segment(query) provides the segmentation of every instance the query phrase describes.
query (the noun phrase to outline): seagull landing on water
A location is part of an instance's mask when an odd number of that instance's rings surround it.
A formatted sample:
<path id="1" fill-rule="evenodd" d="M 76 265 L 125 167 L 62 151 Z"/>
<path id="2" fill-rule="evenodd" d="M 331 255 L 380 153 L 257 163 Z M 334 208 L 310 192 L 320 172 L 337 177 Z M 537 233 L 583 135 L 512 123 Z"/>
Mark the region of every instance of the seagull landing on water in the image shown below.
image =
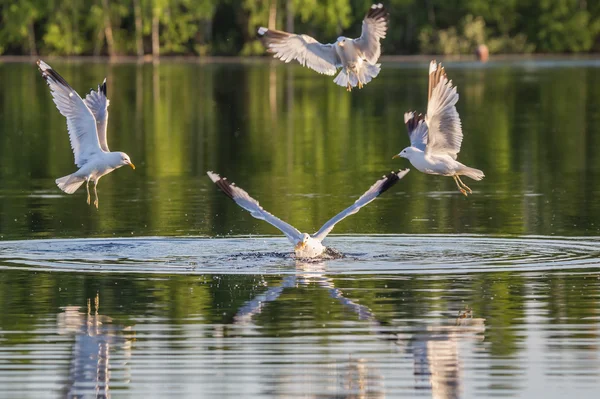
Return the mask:
<path id="1" fill-rule="evenodd" d="M 287 63 L 294 59 L 298 61 L 302 66 L 306 66 L 320 73 L 332 76 L 336 73 L 338 68 L 343 68 L 333 82 L 350 90 L 357 86 L 361 88 L 379 74 L 381 66 L 377 62 L 381 54 L 380 40 L 386 37 L 388 18 L 388 13 L 382 4 L 373 4 L 363 20 L 361 37 L 354 39 L 350 39 L 342 36 L 338 38 L 335 44 L 322 44 L 310 36 L 302 34 L 296 34 L 260 27 L 257 32 L 262 38 L 268 52 L 274 53 L 274 57 Z"/>
<path id="2" fill-rule="evenodd" d="M 94 205 L 98 208 L 97 184 L 101 177 L 124 165 L 130 165 L 134 170 L 135 168 L 128 155 L 122 152 L 110 152 L 107 142 L 107 125 L 109 100 L 107 99 L 106 80 L 99 86 L 97 92 L 91 90 L 84 100 L 69 85 L 64 79 L 45 62 L 38 60 L 37 64 L 50 89 L 55 103 L 59 111 L 67 120 L 67 126 L 75 159 L 75 164 L 79 167 L 78 171 L 70 175 L 57 179 L 56 183 L 61 190 L 72 195 L 85 181 L 87 190 L 87 203 L 90 204 L 89 181 L 93 182 L 95 196 Z"/>
<path id="3" fill-rule="evenodd" d="M 484 178 L 484 173 L 480 170 L 469 167 L 456 160 L 461 147 L 463 136 L 460 118 L 455 106 L 459 98 L 456 87 L 448 80 L 444 69 L 441 64 L 431 61 L 429 71 L 428 107 L 426 116 L 412 112 L 405 113 L 404 118 L 410 140 L 412 145 L 404 149 L 392 158 L 404 157 L 408 159 L 414 167 L 423 173 L 453 177 L 461 193 L 465 195 L 472 194 L 472 190 L 460 179 L 461 174 L 478 181 Z"/>
<path id="4" fill-rule="evenodd" d="M 323 239 L 330 233 L 336 224 L 348 216 L 356 213 L 364 206 L 372 201 L 395 184 L 408 173 L 409 169 L 392 172 L 378 181 L 365 192 L 354 204 L 338 214 L 324 224 L 319 231 L 312 235 L 302 233 L 292 226 L 264 210 L 255 199 L 249 196 L 247 192 L 227 180 L 212 172 L 207 172 L 208 176 L 221 190 L 226 195 L 232 199 L 241 207 L 249 212 L 255 218 L 266 221 L 281 231 L 295 247 L 295 257 L 300 258 L 313 258 L 331 254 L 339 256 L 338 252 L 325 247 L 322 243 Z"/>

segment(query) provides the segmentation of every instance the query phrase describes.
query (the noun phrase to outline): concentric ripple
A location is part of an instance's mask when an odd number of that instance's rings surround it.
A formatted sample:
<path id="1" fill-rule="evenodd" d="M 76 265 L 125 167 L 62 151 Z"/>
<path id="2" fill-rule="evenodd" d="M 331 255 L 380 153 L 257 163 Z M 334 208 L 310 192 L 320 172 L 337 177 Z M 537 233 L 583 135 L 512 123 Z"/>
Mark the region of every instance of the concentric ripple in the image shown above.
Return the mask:
<path id="1" fill-rule="evenodd" d="M 272 237 L 192 238 L 153 237 L 149 238 L 76 239 L 9 241 L 0 243 L 0 267 L 45 270 L 115 272 L 205 274 L 210 273 L 292 274 L 298 262 L 291 254 L 291 246 L 286 239 Z M 362 273 L 377 274 L 400 273 L 465 273 L 510 270 L 553 270 L 594 267 L 600 268 L 600 238 L 533 237 L 505 238 L 484 236 L 402 235 L 371 235 L 367 236 L 335 236 L 328 238 L 326 243 L 345 254 L 345 258 L 326 261 L 328 273 Z"/>

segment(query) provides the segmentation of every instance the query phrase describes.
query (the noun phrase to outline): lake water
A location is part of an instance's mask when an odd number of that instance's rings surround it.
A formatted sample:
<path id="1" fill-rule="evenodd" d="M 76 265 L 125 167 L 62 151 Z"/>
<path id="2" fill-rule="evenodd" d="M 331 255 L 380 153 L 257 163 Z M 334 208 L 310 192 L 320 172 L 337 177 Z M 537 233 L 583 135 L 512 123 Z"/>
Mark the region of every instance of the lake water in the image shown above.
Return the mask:
<path id="1" fill-rule="evenodd" d="M 414 171 L 357 214 L 339 223 L 326 243 L 346 255 L 343 259 L 302 263 L 291 256 L 291 245 L 271 226 L 252 217 L 220 193 L 204 173 L 212 169 L 243 187 L 271 212 L 309 234 L 357 198 L 384 173 L 409 166 L 408 161 L 390 159 L 408 144 L 402 113 L 410 109 L 426 110 L 427 63 L 384 64 L 381 75 L 362 89 L 347 93 L 330 79 L 296 66 L 255 62 L 240 64 L 163 63 L 155 65 L 50 62 L 81 95 L 108 77 L 110 148 L 127 152 L 138 169 L 121 168 L 99 181 L 100 209 L 86 205 L 84 188 L 69 197 L 56 187 L 53 179 L 76 171 L 63 120 L 34 64 L 0 63 L 0 398 L 77 397 L 387 397 L 478 398 L 496 396 L 562 398 L 596 398 L 600 383 L 600 60 L 445 63 L 449 75 L 458 87 L 465 138 L 459 160 L 486 173 L 481 182 L 465 181 L 475 192 L 463 198 L 450 178 L 427 176 Z"/>

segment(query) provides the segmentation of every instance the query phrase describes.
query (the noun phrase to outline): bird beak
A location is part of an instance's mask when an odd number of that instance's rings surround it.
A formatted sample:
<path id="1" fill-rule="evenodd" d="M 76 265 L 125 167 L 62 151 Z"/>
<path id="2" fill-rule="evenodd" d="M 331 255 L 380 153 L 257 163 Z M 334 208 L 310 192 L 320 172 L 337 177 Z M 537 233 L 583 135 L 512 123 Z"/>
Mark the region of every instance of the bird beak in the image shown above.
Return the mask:
<path id="1" fill-rule="evenodd" d="M 393 156 L 392 159 L 394 159 L 401 158 L 400 154 L 397 154 Z"/>
<path id="2" fill-rule="evenodd" d="M 130 162 L 129 164 L 131 167 L 131 168 L 135 170 L 136 169 L 134 164 Z"/>
<path id="3" fill-rule="evenodd" d="M 338 42 L 338 46 L 343 47 L 343 42 Z"/>
<path id="4" fill-rule="evenodd" d="M 305 248 L 306 244 L 304 242 L 300 242 L 295 246 L 295 250 L 301 250 Z"/>

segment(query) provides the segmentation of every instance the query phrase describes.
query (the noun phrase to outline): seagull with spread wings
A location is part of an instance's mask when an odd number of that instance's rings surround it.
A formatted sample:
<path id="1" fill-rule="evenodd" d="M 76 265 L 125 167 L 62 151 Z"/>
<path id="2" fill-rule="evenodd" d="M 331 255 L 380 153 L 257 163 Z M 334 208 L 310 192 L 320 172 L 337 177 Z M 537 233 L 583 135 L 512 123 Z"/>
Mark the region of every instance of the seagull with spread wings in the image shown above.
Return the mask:
<path id="1" fill-rule="evenodd" d="M 366 191 L 355 203 L 338 214 L 324 224 L 321 229 L 312 235 L 301 232 L 289 224 L 281 220 L 263 209 L 256 200 L 249 196 L 247 192 L 213 172 L 207 172 L 209 177 L 221 190 L 226 195 L 232 199 L 241 207 L 249 212 L 254 217 L 267 222 L 283 232 L 290 242 L 295 245 L 295 255 L 299 258 L 313 258 L 328 254 L 328 249 L 321 243 L 332 230 L 337 223 L 349 216 L 356 213 L 364 206 L 372 201 L 395 184 L 408 173 L 409 169 L 396 172 L 392 172 L 379 180 Z"/>
<path id="2" fill-rule="evenodd" d="M 406 157 L 413 166 L 423 173 L 453 177 L 461 193 L 465 195 L 472 194 L 472 190 L 460 179 L 461 174 L 478 181 L 484 178 L 484 173 L 480 170 L 469 167 L 456 160 L 461 147 L 463 136 L 460 118 L 455 106 L 459 98 L 456 87 L 448 79 L 444 68 L 434 60 L 430 62 L 429 75 L 428 106 L 426 115 L 409 112 L 405 113 L 404 118 L 411 144 L 392 158 Z"/>
<path id="3" fill-rule="evenodd" d="M 97 184 L 101 177 L 124 165 L 130 165 L 134 170 L 135 168 L 128 155 L 122 152 L 110 152 L 107 142 L 108 101 L 106 86 L 106 78 L 98 88 L 98 92 L 92 90 L 83 100 L 78 94 L 61 76 L 42 60 L 38 60 L 37 64 L 43 77 L 50 88 L 53 99 L 59 111 L 67 120 L 67 127 L 75 159 L 75 163 L 80 169 L 75 173 L 56 179 L 57 186 L 66 193 L 73 194 L 85 181 L 87 190 L 87 203 L 90 204 L 89 181 L 93 182 L 95 196 L 94 205 L 98 208 Z"/>
<path id="4" fill-rule="evenodd" d="M 381 54 L 380 40 L 386 37 L 388 18 L 388 13 L 381 3 L 372 5 L 363 20 L 361 36 L 355 40 L 340 36 L 334 44 L 322 44 L 310 36 L 302 34 L 296 34 L 260 27 L 258 33 L 262 38 L 268 52 L 274 53 L 274 57 L 287 63 L 294 59 L 302 65 L 310 68 L 320 73 L 332 76 L 336 74 L 338 68 L 343 68 L 333 82 L 350 90 L 357 86 L 361 88 L 379 74 L 381 66 L 377 62 Z"/>

